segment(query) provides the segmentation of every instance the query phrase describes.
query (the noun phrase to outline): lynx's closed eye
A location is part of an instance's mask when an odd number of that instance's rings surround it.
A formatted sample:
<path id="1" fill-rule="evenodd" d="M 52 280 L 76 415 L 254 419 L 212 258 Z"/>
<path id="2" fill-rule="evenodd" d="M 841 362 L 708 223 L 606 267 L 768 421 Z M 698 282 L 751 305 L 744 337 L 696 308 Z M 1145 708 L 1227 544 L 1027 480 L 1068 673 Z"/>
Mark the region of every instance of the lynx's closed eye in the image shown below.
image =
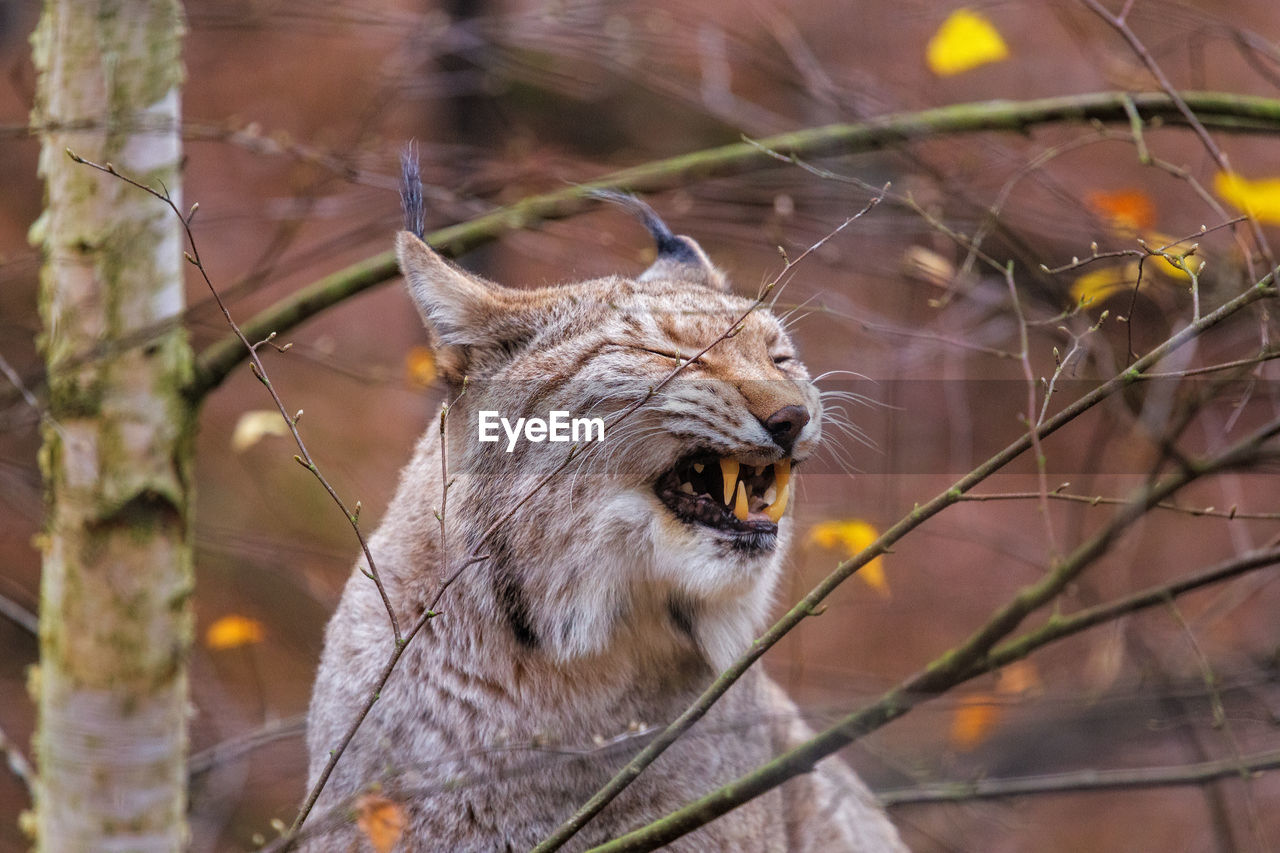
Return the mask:
<path id="1" fill-rule="evenodd" d="M 783 354 L 785 355 L 776 355 L 771 358 L 775 366 L 781 366 L 795 360 L 794 356 Z"/>
<path id="2" fill-rule="evenodd" d="M 655 348 L 632 344 L 630 348 L 647 352 L 667 358 L 682 364 L 691 362 L 701 364 L 701 359 L 695 359 L 691 356 L 672 350 L 659 349 Z"/>

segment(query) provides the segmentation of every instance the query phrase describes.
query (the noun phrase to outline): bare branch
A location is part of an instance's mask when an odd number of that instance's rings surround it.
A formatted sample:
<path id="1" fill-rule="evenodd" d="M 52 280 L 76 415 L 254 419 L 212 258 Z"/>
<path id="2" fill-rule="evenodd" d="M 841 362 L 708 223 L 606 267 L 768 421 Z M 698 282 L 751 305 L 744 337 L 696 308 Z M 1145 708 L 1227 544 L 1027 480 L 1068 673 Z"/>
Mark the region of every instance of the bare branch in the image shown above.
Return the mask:
<path id="1" fill-rule="evenodd" d="M 1037 427 L 1043 418 L 1037 416 L 1037 385 L 1031 361 L 1028 328 L 1018 293 L 1013 271 L 1013 262 L 1008 262 L 1005 271 L 1005 279 L 1018 329 L 1020 346 L 1019 359 L 1023 370 L 1027 396 L 1025 417 L 1035 462 L 1039 487 L 1039 508 L 1045 528 L 1051 562 L 1058 558 L 1058 546 L 1052 516 L 1049 510 L 1047 460 L 1038 435 Z"/>
<path id="2" fill-rule="evenodd" d="M 39 624 L 37 615 L 32 611 L 6 596 L 0 595 L 0 615 L 8 619 L 34 637 L 39 635 Z"/>
<path id="3" fill-rule="evenodd" d="M 1108 550 L 1127 528 L 1144 516 L 1148 509 L 1197 479 L 1258 460 L 1264 444 L 1280 432 L 1279 419 L 1208 460 L 1185 465 L 1163 480 L 1145 486 L 1101 529 L 1059 563 L 1041 580 L 1022 589 L 967 639 L 882 696 L 877 702 L 849 715 L 801 745 L 702 798 L 650 824 L 591 850 L 601 853 L 654 850 L 794 777 L 811 770 L 819 760 L 904 714 L 916 706 L 968 680 L 1026 656 L 1030 651 L 1064 636 L 1063 619 L 1052 620 L 1040 630 L 996 648 L 996 644 L 1015 629 L 1032 612 L 1052 600 L 1089 565 Z M 1161 588 L 1145 607 L 1167 601 L 1170 588 Z M 1274 550 L 1253 557 L 1266 563 L 1276 562 L 1280 555 Z M 1093 623 L 1082 620 L 1072 623 L 1079 631 Z"/>
<path id="4" fill-rule="evenodd" d="M 271 721 L 248 733 L 228 739 L 192 755 L 188 761 L 188 776 L 193 778 L 204 774 L 221 765 L 235 760 L 262 747 L 280 740 L 303 737 L 307 723 L 305 715 L 295 715 Z"/>
<path id="5" fill-rule="evenodd" d="M 444 578 L 428 606 L 403 637 L 396 636 L 395 648 L 375 681 L 368 698 L 338 744 L 331 752 L 326 764 L 288 832 L 267 849 L 279 853 L 290 850 L 297 843 L 303 824 L 313 809 L 334 768 L 362 725 L 382 689 L 409 643 L 426 623 L 438 614 L 437 608 L 447 591 L 466 570 L 488 556 L 479 552 L 497 530 L 501 529 L 527 501 L 540 492 L 542 486 L 565 470 L 579 455 L 579 445 L 572 445 L 564 460 L 545 475 L 517 502 L 485 529 L 460 564 L 450 572 L 444 551 L 446 526 L 445 514 L 449 481 L 446 438 L 447 414 L 466 391 L 466 381 L 453 401 L 442 406 L 440 420 L 443 490 L 441 506 L 436 515 L 440 525 L 442 558 L 441 573 Z M 642 397 L 616 415 L 607 429 L 614 428 L 649 401 L 672 380 L 715 346 L 735 334 L 746 317 L 759 309 L 776 289 L 780 291 L 795 266 L 878 204 L 887 190 L 887 186 L 861 209 L 795 258 L 786 261 L 782 270 L 762 287 L 755 300 L 729 324 L 723 332 L 694 355 L 680 362 Z"/>
<path id="6" fill-rule="evenodd" d="M 273 330 L 264 333 L 258 343 L 252 343 L 242 328 L 236 323 L 212 282 L 200 256 L 191 225 L 199 204 L 194 204 L 187 215 L 182 213 L 162 183 L 160 191 L 137 181 L 119 172 L 111 163 L 101 164 L 88 160 L 67 149 L 68 156 L 75 162 L 113 176 L 128 184 L 149 194 L 164 203 L 182 223 L 190 252 L 183 253 L 189 263 L 197 269 L 221 311 L 235 338 L 249 359 L 254 375 L 266 388 L 288 428 L 299 450 L 299 454 L 294 457 L 302 466 L 311 472 L 351 524 L 369 566 L 369 574 L 380 594 L 395 636 L 399 641 L 401 634 L 397 618 L 385 590 L 364 537 L 359 528 L 358 507 L 356 513 L 349 510 L 334 488 L 323 475 L 309 453 L 297 427 L 301 410 L 295 415 L 291 415 L 270 380 L 257 352 L 260 347 L 273 341 L 277 333 Z"/>
<path id="7" fill-rule="evenodd" d="M 36 780 L 36 774 L 30 762 L 20 748 L 7 735 L 4 730 L 0 728 L 0 751 L 4 756 L 6 765 L 10 771 L 25 787 L 29 796 L 34 796 Z"/>
<path id="8" fill-rule="evenodd" d="M 1181 117 L 1192 129 L 1219 168 L 1224 172 L 1232 172 L 1228 158 L 1209 133 L 1198 112 L 1174 86 L 1142 42 L 1128 24 L 1126 19 L 1129 3 L 1119 15 L 1110 14 L 1098 0 L 1079 0 L 1087 7 L 1117 31 L 1156 80 L 1161 89 L 1172 101 Z M 1246 216 L 1255 243 L 1267 264 L 1269 274 L 1276 269 L 1276 262 L 1261 226 L 1254 216 Z M 1251 278 L 1256 280 L 1258 276 L 1254 266 L 1252 254 L 1248 253 L 1245 258 Z"/>
<path id="9" fill-rule="evenodd" d="M 930 803 L 955 803 L 1043 794 L 1143 789 L 1157 787 L 1196 786 L 1220 779 L 1238 777 L 1246 779 L 1264 771 L 1280 768 L 1280 750 L 1246 756 L 1172 767 L 1159 767 L 1082 771 L 1029 777 L 948 782 L 882 792 L 877 797 L 888 807 Z"/>
<path id="10" fill-rule="evenodd" d="M 1250 512 L 1240 511 L 1235 506 L 1225 510 L 1220 510 L 1215 507 L 1188 507 L 1166 502 L 1157 503 L 1153 508 L 1177 512 L 1196 517 L 1209 517 L 1230 520 L 1280 520 L 1280 512 Z M 1048 493 L 1048 499 L 1053 500 L 1080 503 L 1092 506 L 1113 506 L 1125 504 L 1124 499 L 1111 497 L 1072 494 L 1061 491 L 1069 485 L 1065 483 Z M 981 502 L 1019 500 L 1038 500 L 1041 496 L 1039 492 L 1011 492 L 990 494 L 966 494 L 959 499 L 964 502 Z"/>
<path id="11" fill-rule="evenodd" d="M 1127 106 L 1143 118 L 1184 121 L 1179 102 L 1192 107 L 1202 125 L 1229 132 L 1280 132 L 1280 100 L 1211 92 L 1181 92 L 1178 101 L 1161 92 L 1136 95 L 1112 92 L 1022 101 L 995 101 L 963 104 L 888 116 L 865 122 L 827 126 L 704 150 L 623 170 L 592 182 L 532 197 L 468 221 L 427 234 L 426 242 L 446 257 L 457 257 L 511 230 L 531 227 L 539 222 L 571 216 L 595 203 L 589 195 L 597 189 L 649 192 L 687 185 L 694 180 L 737 174 L 769 167 L 778 162 L 765 151 L 808 157 L 853 153 L 953 134 L 996 131 L 1021 131 L 1043 124 L 1089 121 L 1129 123 Z M 241 327 L 250 338 L 260 339 L 273 331 L 283 333 L 336 303 L 398 275 L 393 252 L 377 254 L 304 288 L 246 321 Z M 233 335 L 207 347 L 199 356 L 191 393 L 197 400 L 218 386 L 246 356 Z"/>
<path id="12" fill-rule="evenodd" d="M 838 586 L 877 556 L 884 554 L 903 536 L 946 508 L 962 500 L 963 495 L 1031 447 L 1031 433 L 1041 440 L 1141 376 L 1143 371 L 1255 301 L 1274 295 L 1271 275 L 1178 332 L 1116 376 L 1096 387 L 961 478 L 950 488 L 915 509 L 886 530 L 862 552 L 843 562 L 769 629 L 704 691 L 684 712 L 549 837 L 535 848 L 535 853 L 547 853 L 560 847 L 633 781 L 685 731 L 695 724 L 746 670 L 798 624 L 819 609 L 821 602 Z M 902 698 L 896 690 L 852 729 L 860 731 L 865 722 L 874 720 L 878 726 L 906 711 Z M 677 813 L 687 818 L 690 810 L 705 807 L 705 800 Z M 1165 498 L 1163 494 L 1152 501 L 1153 506 Z M 755 793 L 779 783 L 780 779 Z M 991 630 L 1002 627 L 998 621 Z M 746 799 L 735 799 L 735 805 Z"/>

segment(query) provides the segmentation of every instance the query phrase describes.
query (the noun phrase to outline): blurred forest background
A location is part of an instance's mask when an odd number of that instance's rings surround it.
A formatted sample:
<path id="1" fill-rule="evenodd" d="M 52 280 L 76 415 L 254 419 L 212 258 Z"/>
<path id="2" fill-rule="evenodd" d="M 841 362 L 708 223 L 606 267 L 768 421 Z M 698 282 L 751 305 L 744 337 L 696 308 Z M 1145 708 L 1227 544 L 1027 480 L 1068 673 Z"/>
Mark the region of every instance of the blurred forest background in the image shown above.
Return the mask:
<path id="1" fill-rule="evenodd" d="M 210 274 L 240 321 L 326 274 L 388 248 L 399 225 L 398 156 L 407 139 L 418 139 L 432 229 L 627 166 L 772 133 L 962 102 L 1160 88 L 1133 50 L 1085 5 L 1065 0 L 977 2 L 959 19 L 957 2 L 490 0 L 288 0 L 187 3 L 184 202 L 201 204 L 194 231 Z M 1271 239 L 1280 220 L 1280 145 L 1266 134 L 1215 135 L 1243 180 L 1230 181 L 1189 130 L 1148 126 L 1141 142 L 1184 174 L 1142 164 L 1129 125 L 1073 122 L 1017 133 L 948 134 L 817 163 L 834 174 L 893 189 L 888 200 L 805 260 L 780 299 L 810 371 L 844 398 L 849 426 L 802 477 L 787 604 L 880 531 L 1026 430 L 1026 369 L 1048 378 L 1067 356 L 1051 411 L 1191 320 L 1188 276 L 1152 259 L 1135 297 L 1133 257 L 1046 273 L 1090 252 L 1168 243 L 1201 230 L 1199 300 L 1212 308 L 1251 283 L 1233 230 L 1220 227 L 1249 194 Z M 894 794 L 892 817 L 916 851 L 1270 850 L 1280 846 L 1280 780 L 1242 773 L 1202 784 L 912 803 L 912 792 L 933 783 L 1237 761 L 1280 749 L 1280 583 L 1265 569 L 1091 630 L 926 704 L 844 752 L 874 788 Z M 243 365 L 203 405 L 198 443 L 197 646 L 192 664 L 192 850 L 245 850 L 275 836 L 273 818 L 289 823 L 305 789 L 301 723 L 325 625 L 358 549 L 350 530 L 262 412 L 271 401 Z M 1106 499 L 1125 497 L 1162 459 L 1162 428 L 1186 398 L 1173 382 L 1104 404 L 1045 443 L 1048 487 L 1086 500 L 1039 500 L 1035 460 L 1025 457 L 978 489 L 1005 499 L 959 504 L 910 535 L 769 655 L 765 664 L 820 722 L 860 706 L 969 634 L 992 611 L 1110 516 Z M 289 409 L 301 409 L 310 450 L 348 504 L 360 499 L 371 530 L 415 441 L 440 405 L 421 323 L 396 282 L 368 290 L 281 337 L 294 347 L 266 360 Z M 747 294 L 782 268 L 779 245 L 794 257 L 864 205 L 866 188 L 779 162 L 732 178 L 696 179 L 648 199 L 677 231 L 695 236 Z M 1274 541 L 1280 481 L 1256 467 L 1200 481 L 1175 498 L 1186 509 L 1152 511 L 1065 592 L 1064 613 L 1168 581 Z M 35 83 L 28 42 L 38 4 L 0 1 L 0 354 L 38 403 L 43 389 L 35 301 L 39 260 L 26 235 L 42 208 L 36 141 L 26 129 Z M 41 513 L 38 410 L 6 380 L 0 389 L 0 733 L 23 755 L 35 722 L 24 682 L 34 661 Z M 1138 0 L 1127 21 L 1176 87 L 1280 97 L 1280 21 L 1273 0 Z M 596 208 L 570 219 L 513 232 L 462 259 L 467 267 L 515 287 L 642 270 L 651 251 L 641 228 L 615 208 Z M 1274 365 L 1251 365 L 1183 430 L 1184 447 L 1214 451 L 1277 415 Z M 1269 343 L 1267 315 L 1249 311 L 1163 367 L 1170 372 L 1254 356 Z M 197 351 L 228 333 L 201 282 L 189 277 L 187 325 Z M 0 769 L 0 850 L 24 849 L 17 815 L 31 804 L 19 778 Z M 1025 364 L 1007 280 L 947 235 L 986 233 L 983 252 L 1013 270 L 1029 338 Z"/>

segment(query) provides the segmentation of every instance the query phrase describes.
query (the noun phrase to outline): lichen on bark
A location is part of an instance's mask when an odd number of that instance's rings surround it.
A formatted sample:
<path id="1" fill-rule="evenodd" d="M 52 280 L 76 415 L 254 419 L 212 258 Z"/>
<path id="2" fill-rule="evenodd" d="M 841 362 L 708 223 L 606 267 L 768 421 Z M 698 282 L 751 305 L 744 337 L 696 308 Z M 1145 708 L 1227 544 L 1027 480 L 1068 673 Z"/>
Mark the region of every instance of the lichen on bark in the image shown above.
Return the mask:
<path id="1" fill-rule="evenodd" d="M 46 209 L 30 233 L 44 253 L 39 302 L 43 328 L 39 341 L 49 376 L 50 396 L 41 459 L 47 503 L 43 550 L 36 826 L 38 847 L 48 850 L 110 849 L 177 850 L 185 843 L 186 659 L 191 642 L 192 538 L 191 533 L 193 408 L 184 390 L 192 378 L 192 355 L 180 323 L 184 291 L 180 225 L 161 203 L 114 178 L 70 161 L 66 149 L 179 193 L 182 8 L 176 0 L 48 0 L 31 42 L 40 78 L 33 124 L 41 129 L 40 172 L 46 183 Z"/>

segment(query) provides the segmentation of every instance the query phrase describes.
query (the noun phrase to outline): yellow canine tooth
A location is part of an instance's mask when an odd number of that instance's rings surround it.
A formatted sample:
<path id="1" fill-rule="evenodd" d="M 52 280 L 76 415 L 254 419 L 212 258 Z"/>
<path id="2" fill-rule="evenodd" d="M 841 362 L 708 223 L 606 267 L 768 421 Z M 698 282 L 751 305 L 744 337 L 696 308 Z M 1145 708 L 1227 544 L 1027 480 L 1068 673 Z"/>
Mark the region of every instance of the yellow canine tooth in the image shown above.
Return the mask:
<path id="1" fill-rule="evenodd" d="M 789 484 L 791 463 L 789 459 L 785 459 L 773 464 L 774 468 L 776 495 L 774 502 L 764 508 L 764 512 L 768 518 L 776 524 L 784 513 L 787 507 L 789 496 Z"/>
<path id="2" fill-rule="evenodd" d="M 763 510 L 767 517 L 776 524 L 780 519 L 784 513 L 787 507 L 789 495 L 789 486 L 785 485 L 778 491 L 776 500 Z"/>
<path id="3" fill-rule="evenodd" d="M 734 497 L 735 486 L 737 482 L 740 464 L 737 460 L 728 458 L 720 458 L 719 463 L 722 471 L 723 483 L 723 501 L 726 506 L 730 504 Z"/>
<path id="4" fill-rule="evenodd" d="M 775 478 L 775 482 L 779 490 L 783 489 L 788 485 L 791 471 L 791 459 L 781 459 L 773 464 Z"/>
<path id="5" fill-rule="evenodd" d="M 737 486 L 733 514 L 741 521 L 746 521 L 748 516 L 748 501 L 744 482 L 738 481 Z"/>

